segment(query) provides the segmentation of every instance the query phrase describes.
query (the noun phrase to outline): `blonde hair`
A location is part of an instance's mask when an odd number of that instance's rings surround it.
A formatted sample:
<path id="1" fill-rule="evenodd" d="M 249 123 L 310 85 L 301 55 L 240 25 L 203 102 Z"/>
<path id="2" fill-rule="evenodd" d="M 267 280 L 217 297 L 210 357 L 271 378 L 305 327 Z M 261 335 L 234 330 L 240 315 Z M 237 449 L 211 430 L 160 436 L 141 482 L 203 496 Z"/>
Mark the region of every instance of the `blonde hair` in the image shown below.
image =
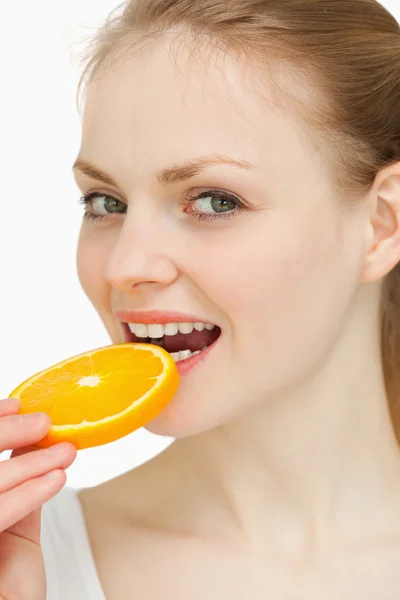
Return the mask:
<path id="1" fill-rule="evenodd" d="M 131 48 L 173 29 L 186 32 L 191 40 L 200 40 L 203 36 L 223 50 L 266 61 L 273 56 L 283 60 L 303 74 L 311 84 L 312 96 L 300 104 L 305 118 L 312 122 L 313 128 L 326 142 L 324 147 L 337 189 L 344 191 L 341 201 L 348 205 L 368 192 L 380 170 L 400 160 L 400 26 L 396 19 L 376 0 L 132 0 L 117 7 L 93 38 L 83 59 L 85 66 L 78 88 L 78 96 L 84 83 L 89 83 L 124 46 Z M 400 370 L 397 366 L 400 358 L 400 268 L 398 264 L 383 281 L 381 304 L 381 357 L 387 395 L 395 429 L 400 440 Z"/>

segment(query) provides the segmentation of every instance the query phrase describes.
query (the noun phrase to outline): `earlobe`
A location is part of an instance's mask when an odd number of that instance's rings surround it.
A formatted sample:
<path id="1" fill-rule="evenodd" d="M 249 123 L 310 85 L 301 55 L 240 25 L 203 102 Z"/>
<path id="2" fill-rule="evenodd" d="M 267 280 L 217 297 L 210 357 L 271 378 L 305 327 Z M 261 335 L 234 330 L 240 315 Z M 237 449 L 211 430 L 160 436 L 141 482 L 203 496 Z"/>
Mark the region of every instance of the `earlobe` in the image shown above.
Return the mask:
<path id="1" fill-rule="evenodd" d="M 362 275 L 362 283 L 378 281 L 387 275 L 396 265 L 400 260 L 400 162 L 385 169 L 378 174 L 372 192 L 375 198 L 373 213 L 370 219 L 370 223 L 372 231 L 372 242 L 369 248 Z"/>

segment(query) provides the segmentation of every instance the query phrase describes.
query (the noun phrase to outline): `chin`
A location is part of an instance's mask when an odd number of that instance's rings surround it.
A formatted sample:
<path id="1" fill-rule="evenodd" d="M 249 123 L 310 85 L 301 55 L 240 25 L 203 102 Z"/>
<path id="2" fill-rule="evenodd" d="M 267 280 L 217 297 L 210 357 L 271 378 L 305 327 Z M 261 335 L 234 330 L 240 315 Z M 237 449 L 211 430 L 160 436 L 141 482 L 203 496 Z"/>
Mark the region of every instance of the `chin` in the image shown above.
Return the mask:
<path id="1" fill-rule="evenodd" d="M 213 424 L 209 423 L 205 424 L 200 422 L 198 416 L 192 411 L 188 412 L 181 409 L 179 410 L 170 404 L 155 418 L 143 427 L 151 433 L 159 436 L 172 437 L 178 439 L 189 437 L 202 433 L 213 428 Z"/>
<path id="2" fill-rule="evenodd" d="M 215 403 L 209 404 L 196 394 L 190 395 L 191 403 L 188 399 L 187 395 L 178 392 L 169 405 L 155 418 L 144 426 L 144 428 L 155 435 L 171 437 L 178 439 L 195 436 L 220 427 L 232 421 L 237 415 L 233 414 L 232 408 L 227 399 L 226 401 L 229 407 L 229 414 L 222 410 L 223 403 L 218 407 Z M 217 397 L 212 393 L 213 398 Z"/>

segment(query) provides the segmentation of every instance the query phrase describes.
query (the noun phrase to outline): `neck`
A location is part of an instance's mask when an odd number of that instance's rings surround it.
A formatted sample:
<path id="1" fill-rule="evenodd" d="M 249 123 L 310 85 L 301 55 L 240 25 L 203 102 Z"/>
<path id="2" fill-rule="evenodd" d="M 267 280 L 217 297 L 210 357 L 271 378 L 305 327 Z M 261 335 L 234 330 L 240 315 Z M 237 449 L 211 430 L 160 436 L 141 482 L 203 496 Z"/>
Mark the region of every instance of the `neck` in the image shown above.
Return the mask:
<path id="1" fill-rule="evenodd" d="M 193 512 L 199 524 L 204 514 L 202 535 L 219 536 L 244 539 L 250 546 L 265 548 L 266 541 L 286 553 L 302 553 L 311 546 L 321 547 L 334 542 L 355 542 L 380 535 L 400 533 L 399 511 L 400 491 L 400 455 L 389 412 L 380 363 L 379 348 L 371 352 L 371 344 L 366 342 L 364 354 L 360 354 L 361 343 L 357 343 L 358 361 L 354 364 L 355 349 L 348 346 L 347 352 L 339 347 L 322 368 L 303 385 L 276 398 L 272 398 L 226 425 L 196 436 L 176 441 L 168 450 L 173 465 L 181 461 L 185 484 L 179 488 L 185 497 L 183 505 L 189 507 L 186 524 L 193 523 Z M 185 517 L 181 504 L 181 519 Z"/>

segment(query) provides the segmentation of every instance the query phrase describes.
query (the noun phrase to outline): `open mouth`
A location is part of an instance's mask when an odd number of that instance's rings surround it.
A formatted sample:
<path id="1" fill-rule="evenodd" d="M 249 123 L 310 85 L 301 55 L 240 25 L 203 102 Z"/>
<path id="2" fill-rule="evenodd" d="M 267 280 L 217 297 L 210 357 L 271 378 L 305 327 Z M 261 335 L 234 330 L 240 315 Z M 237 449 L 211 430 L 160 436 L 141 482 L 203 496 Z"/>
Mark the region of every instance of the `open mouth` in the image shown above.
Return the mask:
<path id="1" fill-rule="evenodd" d="M 140 323 L 123 323 L 125 329 L 127 342 L 144 343 L 148 343 L 157 345 L 168 351 L 176 362 L 186 360 L 201 353 L 206 350 L 217 341 L 221 334 L 221 330 L 218 326 L 208 323 L 187 323 L 146 324 Z"/>

